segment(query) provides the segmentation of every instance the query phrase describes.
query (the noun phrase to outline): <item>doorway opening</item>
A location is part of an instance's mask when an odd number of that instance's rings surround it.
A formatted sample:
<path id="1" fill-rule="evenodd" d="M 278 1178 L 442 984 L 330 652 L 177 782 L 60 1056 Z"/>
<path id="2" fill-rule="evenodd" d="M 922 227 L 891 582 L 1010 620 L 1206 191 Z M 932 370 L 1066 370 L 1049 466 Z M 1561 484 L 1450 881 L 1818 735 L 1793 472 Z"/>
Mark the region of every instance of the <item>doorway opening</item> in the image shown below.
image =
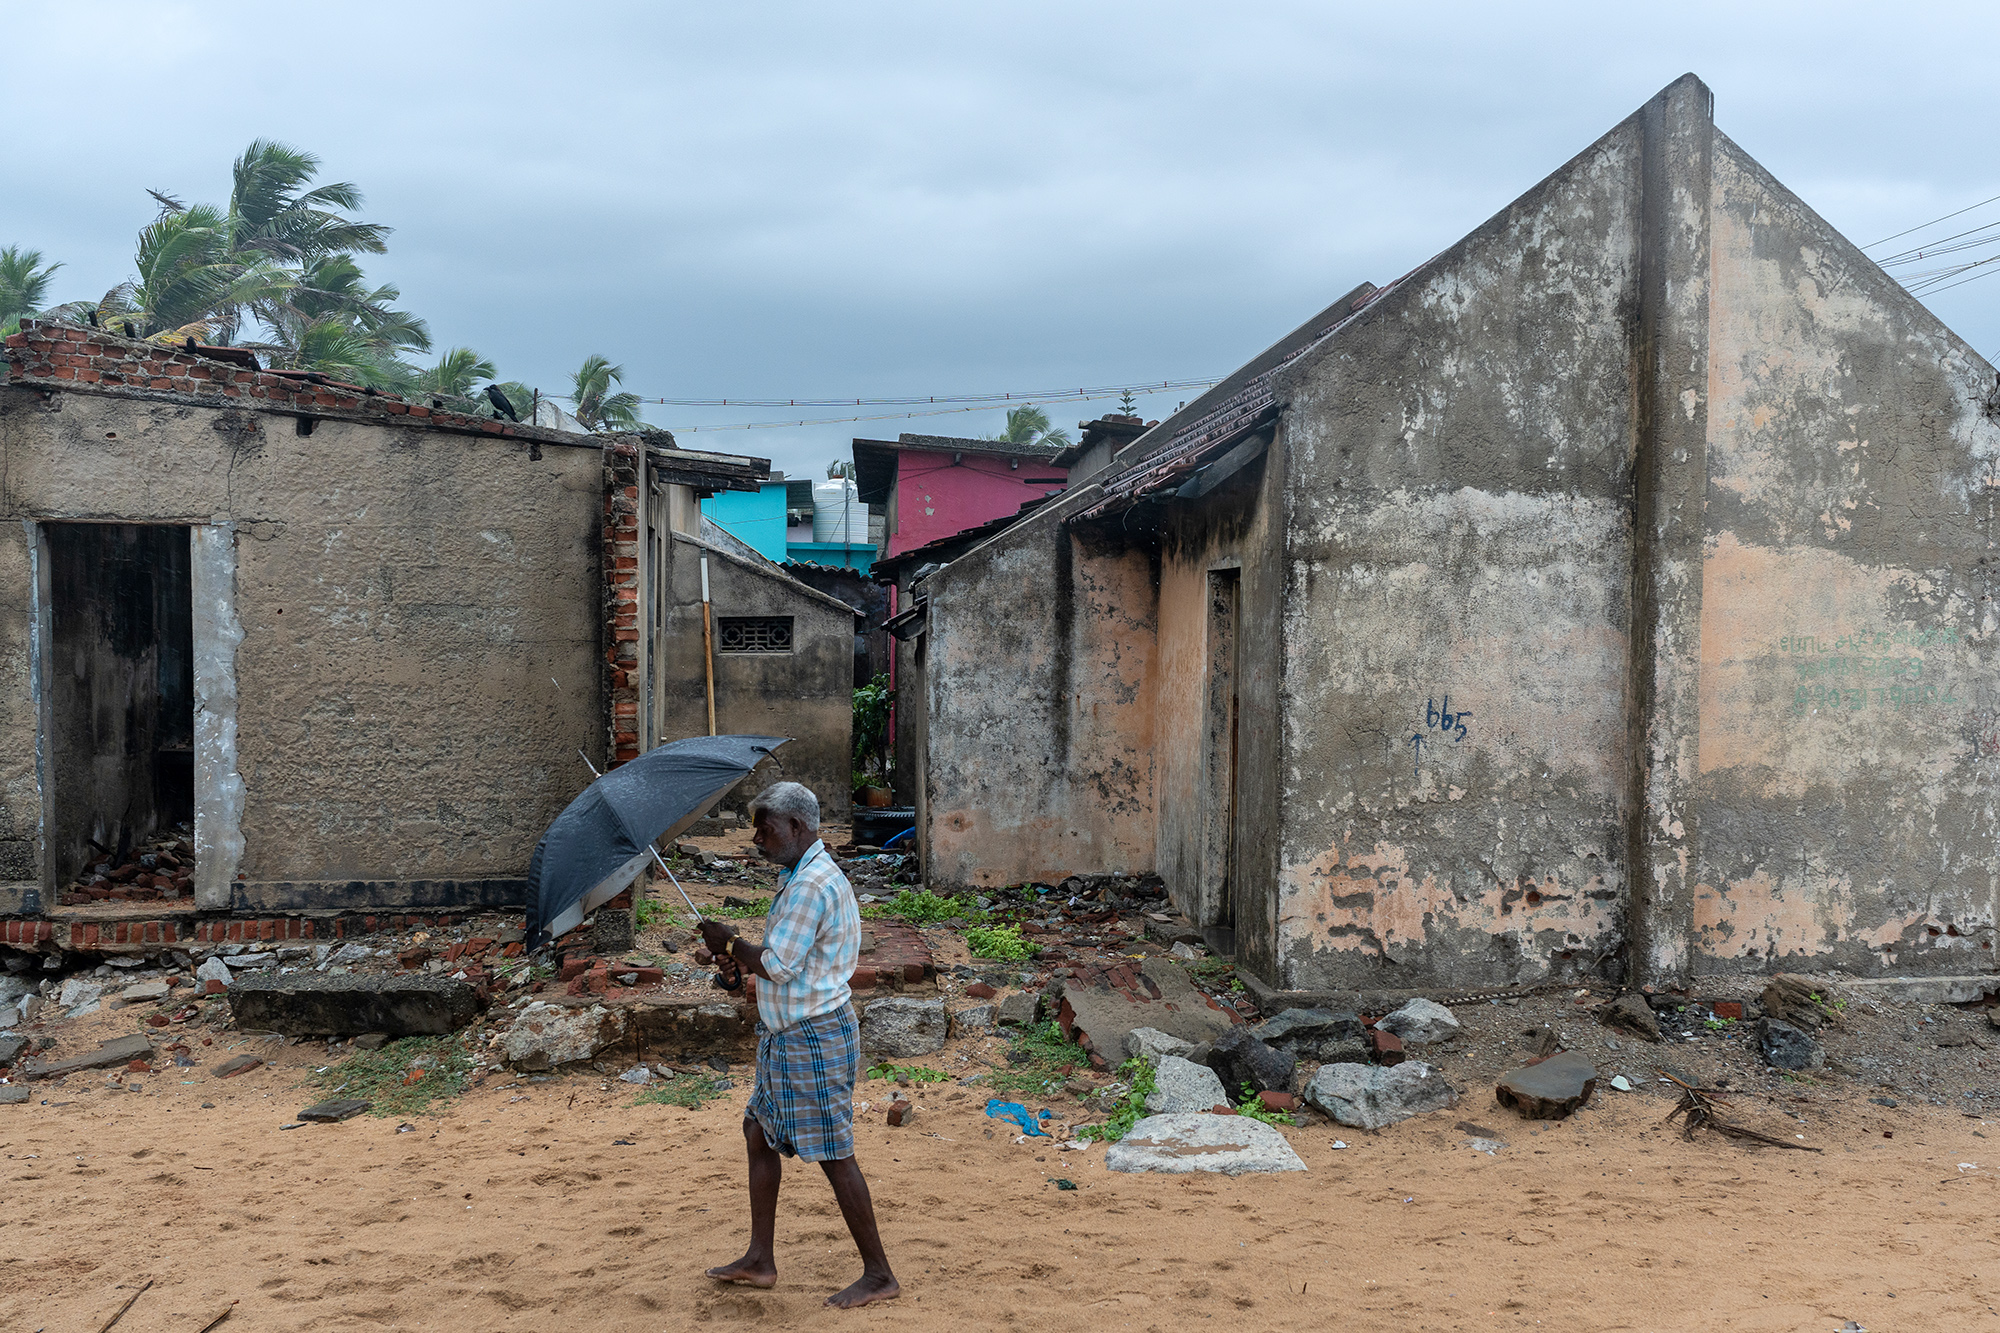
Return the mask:
<path id="1" fill-rule="evenodd" d="M 45 879 L 60 903 L 182 897 L 190 895 L 193 871 L 194 765 L 193 623 L 188 526 L 49 522 L 41 525 L 48 563 L 48 658 L 44 680 L 48 803 Z"/>
<path id="2" fill-rule="evenodd" d="M 1205 775 L 1199 923 L 1209 947 L 1220 954 L 1233 954 L 1236 882 L 1236 826 L 1238 742 L 1238 650 L 1240 569 L 1219 569 L 1208 573 L 1206 642 L 1207 652 L 1207 688 L 1204 735 Z"/>

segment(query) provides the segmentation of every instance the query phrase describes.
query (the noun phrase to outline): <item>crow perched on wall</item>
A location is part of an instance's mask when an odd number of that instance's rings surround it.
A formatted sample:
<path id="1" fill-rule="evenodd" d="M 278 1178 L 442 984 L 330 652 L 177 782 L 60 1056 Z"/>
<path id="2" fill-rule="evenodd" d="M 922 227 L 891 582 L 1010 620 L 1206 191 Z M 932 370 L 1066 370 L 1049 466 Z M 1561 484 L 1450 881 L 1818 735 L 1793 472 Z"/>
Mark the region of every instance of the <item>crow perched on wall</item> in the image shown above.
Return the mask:
<path id="1" fill-rule="evenodd" d="M 518 422 L 520 418 L 510 401 L 498 386 L 489 384 L 484 392 L 496 412 L 509 420 Z"/>

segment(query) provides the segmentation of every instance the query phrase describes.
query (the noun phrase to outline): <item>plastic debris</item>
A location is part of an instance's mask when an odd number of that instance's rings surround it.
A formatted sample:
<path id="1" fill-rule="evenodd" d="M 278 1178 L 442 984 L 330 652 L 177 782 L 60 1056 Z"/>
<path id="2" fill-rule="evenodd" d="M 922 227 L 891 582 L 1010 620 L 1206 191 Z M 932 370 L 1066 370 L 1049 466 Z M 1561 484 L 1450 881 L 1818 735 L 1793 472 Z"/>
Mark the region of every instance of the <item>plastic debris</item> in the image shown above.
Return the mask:
<path id="1" fill-rule="evenodd" d="M 1035 1116 L 1021 1103 L 1003 1101 L 994 1097 L 987 1102 L 985 1110 L 987 1117 L 1007 1121 L 1016 1125 L 1029 1136 L 1046 1136 L 1045 1131 L 1040 1129 Z M 1052 1114 L 1044 1109 L 1043 1117 Z"/>

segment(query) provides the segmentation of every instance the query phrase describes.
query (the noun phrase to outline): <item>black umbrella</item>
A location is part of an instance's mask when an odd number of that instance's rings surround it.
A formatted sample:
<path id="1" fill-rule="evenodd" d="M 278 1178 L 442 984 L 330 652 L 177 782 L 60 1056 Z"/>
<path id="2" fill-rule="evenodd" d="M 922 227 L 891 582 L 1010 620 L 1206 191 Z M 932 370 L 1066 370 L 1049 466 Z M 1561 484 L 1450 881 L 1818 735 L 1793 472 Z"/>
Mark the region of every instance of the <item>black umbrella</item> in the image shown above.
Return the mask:
<path id="1" fill-rule="evenodd" d="M 690 738 L 660 746 L 600 777 L 561 813 L 540 839 L 529 868 L 527 944 L 531 950 L 577 926 L 589 912 L 620 894 L 646 864 L 657 839 L 676 836 L 703 816 L 727 790 L 789 738 L 732 735 Z"/>

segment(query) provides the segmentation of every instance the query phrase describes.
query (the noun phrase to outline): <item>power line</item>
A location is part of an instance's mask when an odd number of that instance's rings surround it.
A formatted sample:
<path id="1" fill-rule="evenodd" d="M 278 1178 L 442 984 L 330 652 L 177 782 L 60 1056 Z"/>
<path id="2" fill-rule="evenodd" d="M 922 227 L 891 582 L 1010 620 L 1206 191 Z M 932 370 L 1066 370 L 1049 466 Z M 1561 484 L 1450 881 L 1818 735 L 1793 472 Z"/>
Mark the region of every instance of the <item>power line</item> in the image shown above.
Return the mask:
<path id="1" fill-rule="evenodd" d="M 933 409 L 897 413 L 867 414 L 831 418 L 793 419 L 739 423 L 662 427 L 676 434 L 688 434 L 717 431 L 804 427 L 874 421 L 910 419 L 993 410 L 994 403 L 981 405 Z M 1123 397 L 1124 389 L 1113 391 L 1044 397 L 1041 402 L 1079 402 Z M 1175 387 L 1209 386 L 1218 381 L 1188 381 Z M 1017 405 L 1033 405 L 1024 400 L 1016 399 Z"/>
<path id="2" fill-rule="evenodd" d="M 2000 202 L 2000 194 L 1930 221 L 1894 234 L 1861 247 L 1865 250 L 1914 233 L 1995 202 Z"/>
<path id="3" fill-rule="evenodd" d="M 753 408 L 871 406 L 907 406 L 953 404 L 996 405 L 1010 403 L 1073 400 L 1119 396 L 1125 393 L 1157 393 L 1209 387 L 1219 381 L 1212 378 L 1171 380 L 1133 384 L 993 393 L 922 395 L 891 397 L 844 397 L 690 398 L 639 397 L 641 403 L 687 407 L 736 407 Z M 544 395 L 572 399 L 575 395 Z"/>

